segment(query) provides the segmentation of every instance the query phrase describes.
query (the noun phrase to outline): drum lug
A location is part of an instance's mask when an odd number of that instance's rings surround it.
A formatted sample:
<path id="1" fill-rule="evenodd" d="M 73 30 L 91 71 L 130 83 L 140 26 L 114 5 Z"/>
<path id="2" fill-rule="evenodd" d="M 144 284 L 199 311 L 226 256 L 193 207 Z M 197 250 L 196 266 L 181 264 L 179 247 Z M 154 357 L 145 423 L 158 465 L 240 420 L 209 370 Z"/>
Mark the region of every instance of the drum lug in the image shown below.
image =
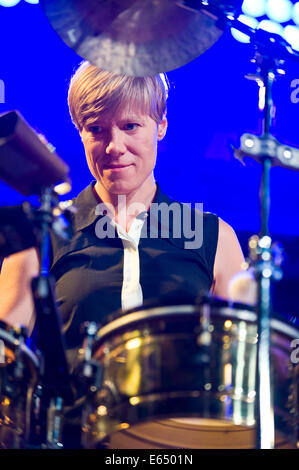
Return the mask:
<path id="1" fill-rule="evenodd" d="M 102 384 L 102 369 L 99 363 L 92 359 L 94 341 L 98 330 L 98 325 L 94 322 L 89 322 L 84 324 L 86 337 L 85 342 L 83 365 L 81 374 L 81 378 L 86 385 L 88 390 L 94 392 L 100 388 Z"/>
<path id="2" fill-rule="evenodd" d="M 47 414 L 47 449 L 62 449 L 63 447 L 62 441 L 63 419 L 63 399 L 58 396 L 51 399 Z"/>
<path id="3" fill-rule="evenodd" d="M 22 381 L 24 377 L 24 373 L 23 354 L 23 347 L 25 343 L 27 336 L 27 330 L 25 327 L 21 327 L 18 336 L 18 346 L 16 350 L 16 358 L 15 365 L 13 373 L 16 381 Z"/>

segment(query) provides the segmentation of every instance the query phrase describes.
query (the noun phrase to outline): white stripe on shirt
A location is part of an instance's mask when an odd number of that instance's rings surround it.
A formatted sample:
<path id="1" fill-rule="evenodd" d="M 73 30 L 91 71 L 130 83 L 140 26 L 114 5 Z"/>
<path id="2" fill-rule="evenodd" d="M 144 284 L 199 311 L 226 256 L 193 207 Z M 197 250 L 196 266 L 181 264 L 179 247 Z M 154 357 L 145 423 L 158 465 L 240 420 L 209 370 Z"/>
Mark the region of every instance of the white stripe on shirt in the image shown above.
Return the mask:
<path id="1" fill-rule="evenodd" d="M 114 221 L 112 221 L 113 225 L 116 227 L 119 238 L 121 238 L 123 244 L 124 250 L 123 277 L 123 282 L 121 294 L 121 301 L 122 309 L 125 310 L 140 306 L 143 302 L 143 295 L 140 283 L 140 268 L 139 251 L 138 247 L 142 228 L 146 217 L 140 217 L 135 218 L 128 233 L 118 224 Z"/>

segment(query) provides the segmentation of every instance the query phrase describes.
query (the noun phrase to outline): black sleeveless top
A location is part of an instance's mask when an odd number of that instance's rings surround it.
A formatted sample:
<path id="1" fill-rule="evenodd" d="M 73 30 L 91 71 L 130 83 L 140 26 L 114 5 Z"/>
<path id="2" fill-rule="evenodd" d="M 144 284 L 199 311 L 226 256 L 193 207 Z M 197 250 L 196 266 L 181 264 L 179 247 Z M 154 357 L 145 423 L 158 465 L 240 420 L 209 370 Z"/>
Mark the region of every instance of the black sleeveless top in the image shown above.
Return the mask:
<path id="1" fill-rule="evenodd" d="M 115 233 L 113 238 L 99 238 L 96 234 L 96 223 L 104 215 L 97 215 L 96 207 L 99 202 L 94 193 L 93 182 L 74 199 L 78 213 L 70 215 L 70 225 L 73 231 L 71 239 L 66 241 L 51 234 L 52 255 L 51 274 L 56 278 L 56 297 L 63 324 L 63 332 L 67 350 L 81 346 L 83 338 L 81 324 L 91 320 L 103 325 L 108 315 L 121 309 L 121 294 L 123 278 L 123 263 L 124 253 L 122 240 Z M 192 243 L 191 231 L 186 230 L 182 219 L 179 223 L 181 227 L 175 226 L 173 214 L 169 210 L 169 233 L 163 231 L 165 223 L 159 212 L 153 217 L 150 224 L 144 224 L 139 242 L 140 278 L 144 304 L 174 303 L 183 301 L 191 304 L 200 294 L 209 292 L 213 282 L 213 270 L 218 238 L 218 217 L 214 214 L 200 212 L 189 208 L 190 223 L 202 230 L 202 236 L 197 238 L 203 243 Z M 170 207 L 174 202 L 184 211 L 186 206 L 165 196 L 158 186 L 153 203 Z M 150 227 L 155 219 L 156 226 L 154 232 L 156 236 L 150 236 Z"/>

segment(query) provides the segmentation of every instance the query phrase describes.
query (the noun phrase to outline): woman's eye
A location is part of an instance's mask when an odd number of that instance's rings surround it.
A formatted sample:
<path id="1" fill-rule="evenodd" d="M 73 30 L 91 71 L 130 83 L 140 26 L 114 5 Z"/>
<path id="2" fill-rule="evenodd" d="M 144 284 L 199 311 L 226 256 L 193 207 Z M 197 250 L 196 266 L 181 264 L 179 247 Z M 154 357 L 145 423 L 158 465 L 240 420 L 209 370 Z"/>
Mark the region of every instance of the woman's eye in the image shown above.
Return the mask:
<path id="1" fill-rule="evenodd" d="M 88 129 L 88 131 L 92 133 L 93 134 L 97 134 L 101 132 L 102 131 L 102 127 L 98 126 L 90 126 Z"/>
<path id="2" fill-rule="evenodd" d="M 131 131 L 131 130 L 135 130 L 138 126 L 138 124 L 136 123 L 128 123 L 125 125 L 125 129 Z"/>

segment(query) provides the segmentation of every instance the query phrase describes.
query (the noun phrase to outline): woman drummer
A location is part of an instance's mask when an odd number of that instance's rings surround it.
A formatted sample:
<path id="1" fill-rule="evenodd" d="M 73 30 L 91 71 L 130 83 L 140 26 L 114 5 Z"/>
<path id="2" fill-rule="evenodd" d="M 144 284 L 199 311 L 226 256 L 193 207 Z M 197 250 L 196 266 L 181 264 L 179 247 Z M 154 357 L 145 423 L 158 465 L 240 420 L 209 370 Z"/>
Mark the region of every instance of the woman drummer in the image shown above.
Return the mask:
<path id="1" fill-rule="evenodd" d="M 162 192 L 154 177 L 158 141 L 164 138 L 167 128 L 166 105 L 168 90 L 165 76 L 138 77 L 122 76 L 99 69 L 84 61 L 72 78 L 68 98 L 70 114 L 83 142 L 88 166 L 94 179 L 76 198 L 77 213 L 71 216 L 72 238 L 66 242 L 52 235 L 52 248 L 51 271 L 56 280 L 56 297 L 62 321 L 67 347 L 71 349 L 80 346 L 82 338 L 81 324 L 86 321 L 100 321 L 112 312 L 134 308 L 152 302 L 194 301 L 200 293 L 210 292 L 216 296 L 224 298 L 228 297 L 228 284 L 233 275 L 239 271 L 244 260 L 237 238 L 232 228 L 214 214 L 196 212 L 173 200 Z M 32 330 L 35 316 L 30 286 L 30 280 L 39 272 L 39 261 L 36 249 L 30 249 L 11 256 L 4 261 L 0 278 L 0 318 L 12 325 L 22 324 Z M 187 214 L 200 222 L 198 228 L 202 234 L 202 243 L 192 244 L 182 228 Z M 157 217 L 150 217 L 153 205 L 159 208 L 171 207 L 176 209 L 165 213 L 169 216 L 167 237 L 163 231 L 165 223 L 161 211 L 156 211 Z M 151 230 L 154 219 L 156 223 L 155 230 Z"/>

